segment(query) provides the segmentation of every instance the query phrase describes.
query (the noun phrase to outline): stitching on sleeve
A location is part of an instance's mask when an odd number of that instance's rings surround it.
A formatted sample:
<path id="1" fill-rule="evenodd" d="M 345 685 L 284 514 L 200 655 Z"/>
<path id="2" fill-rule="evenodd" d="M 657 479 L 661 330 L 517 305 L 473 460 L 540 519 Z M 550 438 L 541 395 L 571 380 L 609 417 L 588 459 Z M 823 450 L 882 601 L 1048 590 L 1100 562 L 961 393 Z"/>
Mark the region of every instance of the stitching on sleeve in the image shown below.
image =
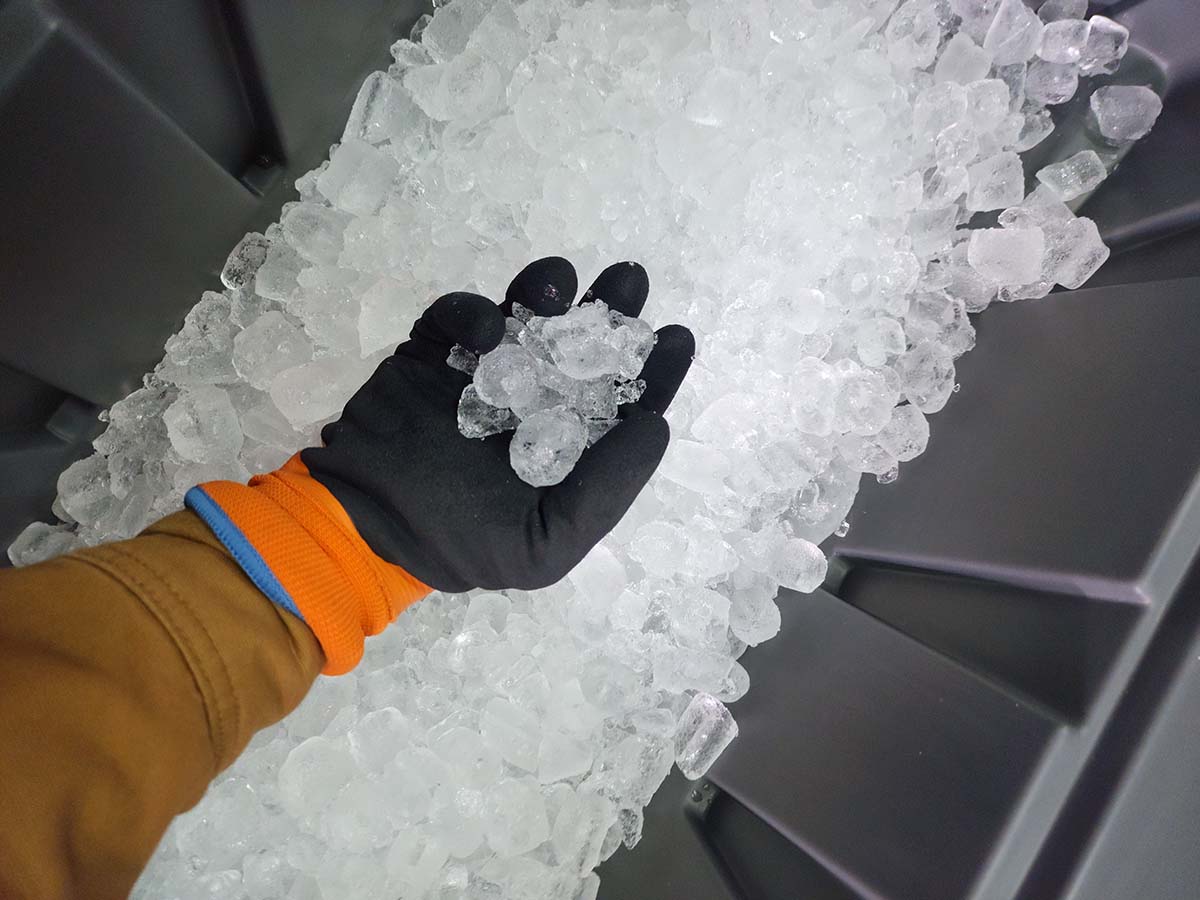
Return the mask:
<path id="1" fill-rule="evenodd" d="M 139 564 L 140 560 L 115 550 L 115 544 L 96 548 L 92 552 L 72 555 L 68 559 L 86 564 L 102 571 L 122 583 L 162 625 L 179 652 L 192 676 L 201 698 L 209 728 L 213 758 L 213 774 L 219 770 L 226 739 L 224 718 L 216 700 L 218 694 L 212 677 L 202 655 L 193 643 L 187 629 L 181 625 L 174 611 L 156 598 L 154 588 L 136 573 L 121 565 L 122 560 Z M 121 557 L 117 560 L 105 558 L 110 555 Z M 168 592 L 175 594 L 168 586 Z"/>
<path id="2" fill-rule="evenodd" d="M 219 731 L 218 738 L 220 742 L 218 746 L 219 759 L 224 760 L 232 739 L 242 718 L 240 696 L 235 682 L 230 673 L 221 648 L 212 635 L 204 621 L 184 594 L 178 592 L 166 576 L 142 557 L 128 551 L 122 544 L 110 545 L 112 551 L 138 564 L 156 578 L 172 597 L 192 618 L 206 638 L 215 658 L 226 687 L 226 694 L 230 699 L 233 718 L 231 729 L 225 717 L 224 704 L 219 702 L 222 695 L 218 693 L 214 697 Z"/>

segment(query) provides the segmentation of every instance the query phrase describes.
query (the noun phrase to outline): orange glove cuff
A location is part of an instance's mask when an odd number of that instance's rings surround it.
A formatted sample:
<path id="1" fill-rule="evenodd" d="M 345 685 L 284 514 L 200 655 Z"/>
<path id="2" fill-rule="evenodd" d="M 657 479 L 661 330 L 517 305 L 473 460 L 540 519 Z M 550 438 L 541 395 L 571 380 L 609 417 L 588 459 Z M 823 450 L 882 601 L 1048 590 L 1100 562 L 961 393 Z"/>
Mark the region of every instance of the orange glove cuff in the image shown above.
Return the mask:
<path id="1" fill-rule="evenodd" d="M 365 637 L 379 633 L 407 607 L 433 590 L 401 568 L 379 559 L 361 537 L 335 497 L 312 477 L 297 454 L 275 472 L 253 477 L 247 485 L 222 481 L 205 483 L 187 493 L 186 504 L 204 519 L 250 577 L 270 599 L 302 618 L 314 632 L 327 658 L 322 673 L 332 675 L 348 672 L 361 660 Z"/>

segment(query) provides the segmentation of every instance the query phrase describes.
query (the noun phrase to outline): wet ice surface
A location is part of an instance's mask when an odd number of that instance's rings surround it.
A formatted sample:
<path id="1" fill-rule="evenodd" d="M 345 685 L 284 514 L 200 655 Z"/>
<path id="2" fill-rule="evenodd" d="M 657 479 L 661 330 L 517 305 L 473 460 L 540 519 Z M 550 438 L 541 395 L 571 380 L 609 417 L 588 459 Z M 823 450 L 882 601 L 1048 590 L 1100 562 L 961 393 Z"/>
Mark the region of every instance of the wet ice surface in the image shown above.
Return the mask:
<path id="1" fill-rule="evenodd" d="M 278 224 L 240 243 L 221 275 L 226 290 L 203 295 L 143 388 L 112 408 L 95 454 L 64 472 L 55 511 L 69 526 L 33 525 L 9 551 L 22 564 L 136 531 L 174 509 L 194 483 L 270 469 L 311 442 L 436 295 L 465 288 L 499 298 L 516 271 L 541 254 L 568 255 L 584 280 L 619 258 L 643 261 L 652 279 L 646 321 L 686 323 L 698 337 L 698 359 L 668 415 L 674 438 L 660 471 L 615 531 L 561 583 L 544 590 L 428 597 L 372 642 L 354 674 L 320 681 L 295 714 L 261 734 L 197 807 L 174 823 L 135 893 L 146 898 L 594 898 L 595 864 L 641 836 L 641 811 L 673 764 L 699 777 L 737 732 L 727 707 L 750 687 L 740 654 L 780 630 L 779 585 L 812 591 L 825 577 L 820 542 L 842 526 L 863 472 L 890 482 L 929 442 L 929 421 L 955 391 L 955 359 L 975 344 L 968 312 L 1083 284 L 1108 256 L 1094 223 L 1070 211 L 1103 174 L 1101 154 L 1051 163 L 1029 195 L 1019 153 L 1040 144 L 1054 127 L 1046 106 L 1063 102 L 1088 75 L 1117 68 L 1129 34 L 1076 0 L 1049 0 L 1035 16 L 1017 0 L 596 2 L 451 0 L 363 86 L 331 161 L 301 179 Z M 449 364 L 474 376 L 458 412 L 465 431 L 476 436 L 520 426 L 531 478 L 552 478 L 636 389 L 637 354 L 612 353 L 567 318 L 534 326 L 522 319 L 492 359 L 453 353 Z M 1150 127 L 1160 107 L 1144 92 L 1107 88 L 1092 99 L 1093 130 L 1115 146 Z M 967 227 L 976 210 L 990 227 Z"/>

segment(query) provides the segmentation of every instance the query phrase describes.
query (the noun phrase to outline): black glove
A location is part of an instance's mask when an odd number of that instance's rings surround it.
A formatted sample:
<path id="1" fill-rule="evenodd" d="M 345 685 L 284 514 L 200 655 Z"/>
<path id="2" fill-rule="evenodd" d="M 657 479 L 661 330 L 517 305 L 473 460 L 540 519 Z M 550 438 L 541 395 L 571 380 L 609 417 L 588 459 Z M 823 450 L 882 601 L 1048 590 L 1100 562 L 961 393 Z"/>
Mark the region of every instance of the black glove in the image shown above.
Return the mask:
<path id="1" fill-rule="evenodd" d="M 675 324 L 662 328 L 641 375 L 647 386 L 639 402 L 621 407 L 619 423 L 587 451 L 564 481 L 551 487 L 533 487 L 519 479 L 509 464 L 510 431 L 481 440 L 465 438 L 457 428 L 457 406 L 469 377 L 445 364 L 455 343 L 482 355 L 499 345 L 514 302 L 541 316 L 560 315 L 571 307 L 579 282 L 570 262 L 553 256 L 530 264 L 511 282 L 502 306 L 472 293 L 452 293 L 436 300 L 415 324 L 410 336 L 349 401 L 340 419 L 321 431 L 325 447 L 305 449 L 300 457 L 313 477 L 333 493 L 373 552 L 435 588 L 456 593 L 474 588 L 539 588 L 560 580 L 616 525 L 656 468 L 667 447 L 670 431 L 662 416 L 688 371 L 694 352 L 694 338 L 687 328 Z M 638 317 L 649 293 L 646 271 L 635 263 L 617 263 L 604 271 L 581 300 L 597 298 L 626 315 Z"/>

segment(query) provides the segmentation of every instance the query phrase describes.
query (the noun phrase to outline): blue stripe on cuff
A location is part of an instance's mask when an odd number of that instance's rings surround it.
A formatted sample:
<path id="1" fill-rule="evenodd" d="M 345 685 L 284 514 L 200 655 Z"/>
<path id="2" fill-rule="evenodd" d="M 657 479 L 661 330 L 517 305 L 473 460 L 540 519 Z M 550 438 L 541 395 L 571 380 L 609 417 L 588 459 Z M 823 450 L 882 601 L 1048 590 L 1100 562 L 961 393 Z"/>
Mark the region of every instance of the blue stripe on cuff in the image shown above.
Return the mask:
<path id="1" fill-rule="evenodd" d="M 199 485 L 190 489 L 185 496 L 185 505 L 196 513 L 210 528 L 214 534 L 230 552 L 235 560 L 255 585 L 274 603 L 304 621 L 304 617 L 288 593 L 250 542 L 224 511 Z"/>

